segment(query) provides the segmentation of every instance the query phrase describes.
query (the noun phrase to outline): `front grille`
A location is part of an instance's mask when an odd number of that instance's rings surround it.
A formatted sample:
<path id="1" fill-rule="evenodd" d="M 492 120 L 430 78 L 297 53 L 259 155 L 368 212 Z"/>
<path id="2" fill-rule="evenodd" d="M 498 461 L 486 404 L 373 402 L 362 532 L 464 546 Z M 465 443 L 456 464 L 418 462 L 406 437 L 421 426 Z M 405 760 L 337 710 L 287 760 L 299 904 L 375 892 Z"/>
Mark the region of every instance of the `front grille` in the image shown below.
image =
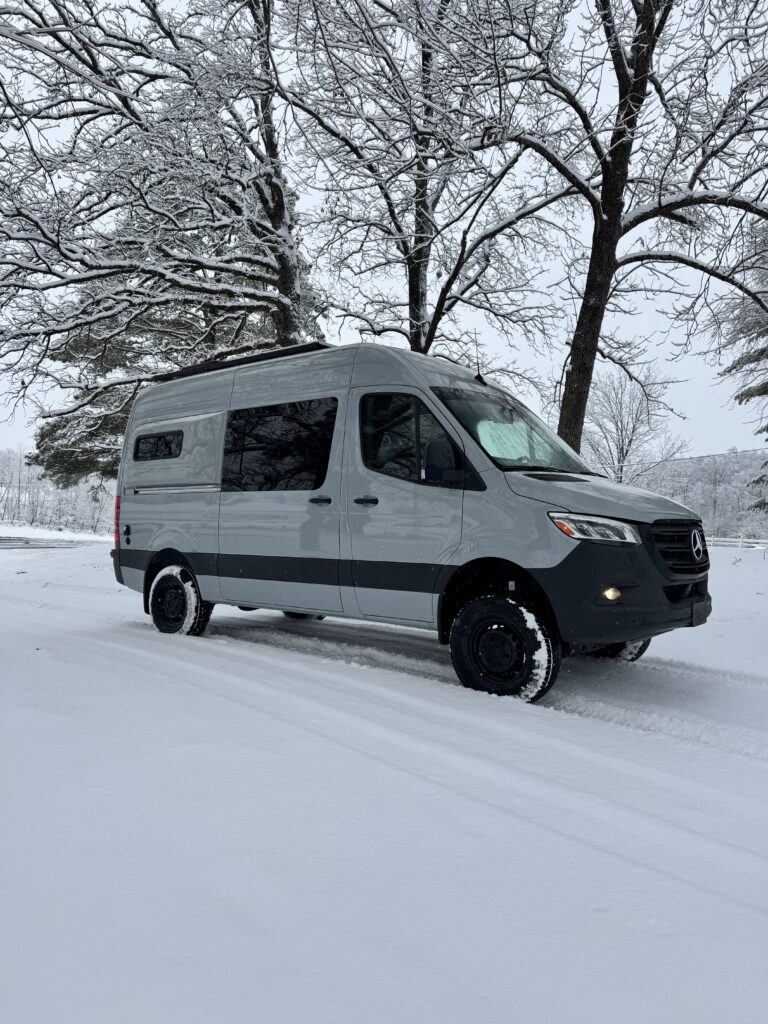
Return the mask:
<path id="1" fill-rule="evenodd" d="M 694 575 L 706 572 L 709 568 L 709 557 L 701 523 L 696 521 L 661 520 L 653 523 L 651 533 L 656 550 L 670 571 L 682 575 Z M 693 546 L 693 533 L 694 529 L 700 534 L 702 546 L 702 557 L 697 559 Z"/>

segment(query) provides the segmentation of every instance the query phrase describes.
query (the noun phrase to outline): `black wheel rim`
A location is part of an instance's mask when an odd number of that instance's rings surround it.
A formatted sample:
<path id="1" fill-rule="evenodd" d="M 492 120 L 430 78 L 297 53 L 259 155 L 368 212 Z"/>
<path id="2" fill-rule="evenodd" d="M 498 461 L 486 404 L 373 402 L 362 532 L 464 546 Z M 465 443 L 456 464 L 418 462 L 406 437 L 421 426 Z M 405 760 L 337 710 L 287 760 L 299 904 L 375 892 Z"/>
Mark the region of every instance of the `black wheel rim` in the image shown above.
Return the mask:
<path id="1" fill-rule="evenodd" d="M 530 672 L 531 659 L 525 639 L 519 630 L 506 623 L 488 622 L 482 624 L 474 630 L 471 640 L 471 648 L 474 659 L 483 675 L 499 683 L 519 685 L 526 680 Z"/>
<path id="2" fill-rule="evenodd" d="M 187 597 L 186 592 L 179 578 L 169 576 L 159 581 L 154 598 L 154 606 L 153 610 L 156 621 L 161 628 L 171 632 L 180 629 L 185 619 L 187 608 Z"/>

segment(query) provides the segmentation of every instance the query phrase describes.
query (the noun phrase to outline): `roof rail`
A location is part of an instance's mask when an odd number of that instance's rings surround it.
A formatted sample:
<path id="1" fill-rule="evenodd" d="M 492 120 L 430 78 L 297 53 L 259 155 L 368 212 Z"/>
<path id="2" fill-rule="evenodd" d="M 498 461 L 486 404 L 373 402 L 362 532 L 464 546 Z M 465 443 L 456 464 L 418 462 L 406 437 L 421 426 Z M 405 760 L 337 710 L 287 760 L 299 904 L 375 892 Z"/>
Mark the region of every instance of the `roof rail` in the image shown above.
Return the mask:
<path id="1" fill-rule="evenodd" d="M 305 344 L 290 346 L 267 350 L 252 355 L 224 361 L 209 360 L 174 371 L 156 375 L 150 379 L 154 382 L 165 382 L 220 370 L 263 362 L 285 357 L 312 353 L 330 349 L 335 347 L 322 342 L 313 342 Z"/>

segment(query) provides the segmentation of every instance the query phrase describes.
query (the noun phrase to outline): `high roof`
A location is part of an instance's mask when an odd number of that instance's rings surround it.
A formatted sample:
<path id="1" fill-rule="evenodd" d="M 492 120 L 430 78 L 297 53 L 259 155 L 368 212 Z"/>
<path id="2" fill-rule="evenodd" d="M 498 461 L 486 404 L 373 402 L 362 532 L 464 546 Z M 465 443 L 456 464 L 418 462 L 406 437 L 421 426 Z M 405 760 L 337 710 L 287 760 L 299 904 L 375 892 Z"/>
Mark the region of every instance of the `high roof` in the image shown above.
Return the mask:
<path id="1" fill-rule="evenodd" d="M 155 382 L 165 382 L 188 377 L 276 359 L 285 357 L 317 352 L 334 348 L 334 346 L 319 342 L 313 342 L 305 344 L 263 351 L 252 355 L 224 361 L 208 360 L 174 371 L 157 375 L 151 379 Z"/>
<path id="2" fill-rule="evenodd" d="M 371 343 L 361 343 L 349 345 L 331 345 L 321 342 L 311 342 L 306 344 L 284 347 L 257 352 L 252 355 L 221 361 L 209 360 L 174 371 L 159 374 L 152 378 L 153 383 L 163 383 L 286 358 L 330 352 L 343 352 L 353 359 L 357 353 L 361 355 L 366 363 L 370 362 L 379 366 L 381 357 L 418 367 L 423 371 L 429 367 L 429 375 L 433 375 L 442 363 L 444 374 L 452 376 L 458 373 L 462 377 L 474 377 L 473 371 L 447 356 L 416 353 L 409 350 Z"/>

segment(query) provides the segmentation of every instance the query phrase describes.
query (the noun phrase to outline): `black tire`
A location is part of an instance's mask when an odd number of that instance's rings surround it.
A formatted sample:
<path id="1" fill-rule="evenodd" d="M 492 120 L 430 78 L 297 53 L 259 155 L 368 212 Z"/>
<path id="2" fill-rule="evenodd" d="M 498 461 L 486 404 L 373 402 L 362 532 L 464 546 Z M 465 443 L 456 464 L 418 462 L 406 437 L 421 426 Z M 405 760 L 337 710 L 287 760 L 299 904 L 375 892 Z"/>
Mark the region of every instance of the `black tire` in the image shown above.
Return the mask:
<path id="1" fill-rule="evenodd" d="M 508 596 L 489 595 L 472 600 L 458 613 L 451 628 L 449 642 L 453 664 L 460 682 L 467 687 L 498 695 L 514 696 L 529 702 L 536 702 L 552 687 L 559 671 L 561 659 L 561 644 L 555 631 L 537 615 Z"/>
<path id="2" fill-rule="evenodd" d="M 201 635 L 207 627 L 214 605 L 209 602 L 202 600 L 196 580 L 192 572 L 184 566 L 174 565 L 162 569 L 155 578 L 150 589 L 149 602 L 150 613 L 154 624 L 160 632 L 197 636 Z"/>
<path id="3" fill-rule="evenodd" d="M 591 656 L 605 658 L 627 662 L 634 662 L 644 655 L 648 648 L 651 642 L 651 638 L 643 640 L 620 642 L 602 647 L 595 651 L 591 652 Z"/>
<path id="4" fill-rule="evenodd" d="M 298 620 L 308 620 L 321 621 L 326 617 L 322 614 L 317 614 L 289 611 L 283 611 L 283 615 L 289 619 Z"/>

